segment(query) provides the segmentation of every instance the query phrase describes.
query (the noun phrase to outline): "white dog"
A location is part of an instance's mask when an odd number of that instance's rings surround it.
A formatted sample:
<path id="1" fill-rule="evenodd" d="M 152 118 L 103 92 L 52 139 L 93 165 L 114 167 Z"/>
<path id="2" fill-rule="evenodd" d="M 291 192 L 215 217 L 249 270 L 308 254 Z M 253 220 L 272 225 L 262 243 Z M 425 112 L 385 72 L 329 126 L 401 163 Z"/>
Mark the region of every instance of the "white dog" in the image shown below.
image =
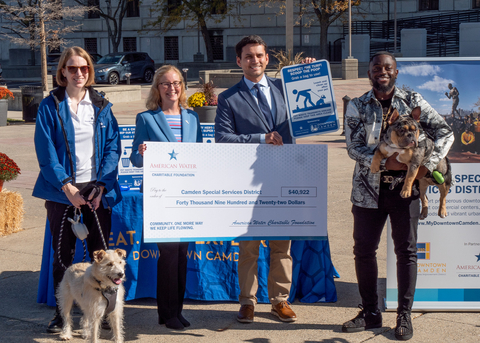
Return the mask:
<path id="1" fill-rule="evenodd" d="M 118 343 L 124 343 L 123 320 L 124 291 L 123 283 L 125 275 L 125 264 L 126 251 L 121 249 L 94 251 L 94 260 L 92 264 L 86 263 L 78 263 L 71 266 L 67 269 L 57 291 L 57 296 L 64 323 L 64 327 L 60 337 L 63 341 L 72 339 L 72 324 L 71 311 L 74 300 L 84 312 L 81 322 L 83 329 L 83 337 L 89 342 L 97 342 L 99 334 L 99 329 L 103 316 L 106 315 L 113 331 L 113 340 Z"/>

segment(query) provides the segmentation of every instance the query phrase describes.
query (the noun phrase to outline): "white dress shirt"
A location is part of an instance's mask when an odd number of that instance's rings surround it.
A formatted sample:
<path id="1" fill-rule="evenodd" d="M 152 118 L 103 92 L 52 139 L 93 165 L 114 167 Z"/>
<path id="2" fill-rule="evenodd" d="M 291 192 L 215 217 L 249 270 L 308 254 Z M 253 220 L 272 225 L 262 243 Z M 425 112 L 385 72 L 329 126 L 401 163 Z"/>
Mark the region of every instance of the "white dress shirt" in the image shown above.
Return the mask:
<path id="1" fill-rule="evenodd" d="M 75 182 L 80 183 L 93 181 L 97 179 L 96 174 L 95 149 L 94 129 L 95 127 L 95 115 L 92 103 L 87 89 L 84 97 L 78 104 L 76 114 L 72 109 L 72 100 L 65 91 L 66 100 L 68 104 L 74 127 L 75 137 L 75 149 L 76 175 Z"/>
<path id="2" fill-rule="evenodd" d="M 276 122 L 276 109 L 275 102 L 273 98 L 271 90 L 265 75 L 265 73 L 262 78 L 258 83 L 261 91 L 262 91 L 266 98 L 271 111 L 274 122 Z M 246 84 L 258 105 L 258 102 L 257 89 L 253 87 L 257 84 L 253 82 L 244 77 L 244 80 Z M 265 134 L 261 134 L 260 141 L 263 145 L 265 142 Z"/>

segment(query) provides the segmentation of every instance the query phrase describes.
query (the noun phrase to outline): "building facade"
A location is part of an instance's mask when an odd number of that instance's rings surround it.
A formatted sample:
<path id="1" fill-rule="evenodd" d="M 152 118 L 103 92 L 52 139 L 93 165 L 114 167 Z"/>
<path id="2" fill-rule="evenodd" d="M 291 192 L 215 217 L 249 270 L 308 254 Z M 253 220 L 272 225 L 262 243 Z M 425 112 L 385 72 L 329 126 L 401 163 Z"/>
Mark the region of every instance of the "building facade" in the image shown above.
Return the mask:
<path id="1" fill-rule="evenodd" d="M 195 23 L 184 21 L 165 33 L 153 28 L 148 28 L 148 22 L 152 20 L 155 14 L 151 12 L 153 0 L 133 0 L 128 3 L 128 10 L 122 24 L 122 37 L 118 51 L 145 51 L 158 63 L 180 63 L 197 61 L 201 54 L 206 62 L 205 45 Z M 235 62 L 234 46 L 244 36 L 250 34 L 260 34 L 271 48 L 284 49 L 285 43 L 285 15 L 277 15 L 280 6 L 270 7 L 263 5 L 250 4 L 244 7 L 237 6 L 235 12 L 239 20 L 229 17 L 218 23 L 211 21 L 208 24 L 214 49 L 214 58 L 216 62 Z M 396 12 L 397 19 L 427 16 L 433 16 L 461 11 L 480 9 L 480 0 L 363 0 L 359 6 L 353 9 L 353 21 L 383 21 L 394 18 Z M 89 14 L 79 21 L 83 24 L 79 30 L 68 35 L 69 45 L 83 46 L 87 51 L 104 55 L 113 51 L 108 37 L 105 19 L 93 14 Z M 319 56 L 320 26 L 314 15 L 311 7 L 301 24 L 311 22 L 309 26 L 296 25 L 294 29 L 294 43 L 296 51 L 302 51 L 311 56 Z M 347 15 L 346 13 L 329 26 L 328 37 L 330 45 L 330 60 L 339 60 L 335 53 L 335 43 L 344 38 Z M 9 58 L 9 50 L 18 47 L 5 40 L 0 40 L 0 59 L 5 63 Z M 108 3 L 103 0 L 89 0 L 90 3 L 106 8 Z M 73 0 L 64 0 L 65 5 L 74 5 Z M 111 5 L 113 9 L 117 0 L 113 0 Z M 301 0 L 306 4 L 309 0 Z"/>

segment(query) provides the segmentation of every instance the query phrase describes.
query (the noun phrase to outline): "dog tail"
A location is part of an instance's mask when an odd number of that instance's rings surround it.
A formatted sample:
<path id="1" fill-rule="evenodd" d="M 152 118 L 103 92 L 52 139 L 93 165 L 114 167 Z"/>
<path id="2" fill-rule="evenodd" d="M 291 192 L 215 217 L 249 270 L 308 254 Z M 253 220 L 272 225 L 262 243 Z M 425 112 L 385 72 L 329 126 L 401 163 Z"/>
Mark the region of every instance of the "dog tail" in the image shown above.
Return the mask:
<path id="1" fill-rule="evenodd" d="M 452 176 L 451 167 L 450 161 L 449 161 L 448 157 L 445 157 L 443 162 L 443 160 L 440 162 L 445 165 L 442 169 L 446 168 L 446 170 L 447 171 L 441 172 L 445 182 L 441 183 L 444 184 L 449 187 L 450 187 L 454 184 L 454 180 Z M 440 183 L 433 177 L 432 173 L 428 172 L 426 176 L 431 179 L 431 180 L 434 184 L 439 185 Z"/>
<path id="2" fill-rule="evenodd" d="M 450 187 L 453 185 L 454 185 L 454 180 L 452 176 L 451 167 L 451 165 L 448 157 L 446 156 L 445 158 L 447 167 L 447 171 L 445 175 L 444 174 L 445 184 Z"/>

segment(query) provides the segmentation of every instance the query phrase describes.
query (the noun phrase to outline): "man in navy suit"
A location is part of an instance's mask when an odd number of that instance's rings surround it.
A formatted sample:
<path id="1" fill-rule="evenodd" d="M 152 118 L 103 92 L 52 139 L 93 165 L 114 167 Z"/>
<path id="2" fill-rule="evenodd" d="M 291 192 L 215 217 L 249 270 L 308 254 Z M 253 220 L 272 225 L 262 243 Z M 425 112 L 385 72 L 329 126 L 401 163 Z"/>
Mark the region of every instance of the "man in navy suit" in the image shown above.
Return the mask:
<path id="1" fill-rule="evenodd" d="M 243 79 L 237 84 L 219 95 L 217 111 L 215 121 L 215 138 L 217 143 L 255 143 L 279 145 L 293 142 L 290 134 L 286 106 L 284 101 L 281 80 L 268 77 L 264 73 L 269 60 L 266 44 L 260 36 L 252 35 L 243 38 L 236 46 L 237 64 L 243 69 Z M 292 281 L 292 259 L 290 255 L 290 241 L 280 241 L 270 240 L 269 244 L 270 250 L 270 270 L 268 278 L 268 292 L 272 307 L 271 312 L 285 322 L 294 322 L 297 318 L 287 301 Z M 257 302 L 256 293 L 258 288 L 257 267 L 260 241 L 240 241 L 240 250 L 238 264 L 238 277 L 240 288 L 239 300 L 241 307 L 237 316 L 238 321 L 244 323 L 254 322 L 254 308 Z"/>

